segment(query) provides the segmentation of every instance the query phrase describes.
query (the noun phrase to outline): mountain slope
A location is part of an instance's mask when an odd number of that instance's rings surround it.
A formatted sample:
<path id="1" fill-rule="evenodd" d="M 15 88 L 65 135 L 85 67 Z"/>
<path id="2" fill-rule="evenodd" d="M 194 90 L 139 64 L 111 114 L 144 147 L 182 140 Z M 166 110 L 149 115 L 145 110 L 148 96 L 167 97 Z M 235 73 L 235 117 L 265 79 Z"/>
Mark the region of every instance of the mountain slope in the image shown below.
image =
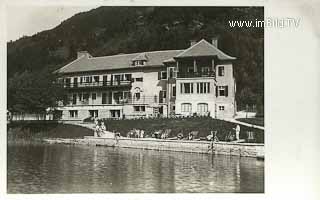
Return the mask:
<path id="1" fill-rule="evenodd" d="M 264 61 L 263 57 L 264 39 L 264 28 L 230 28 L 227 20 L 250 20 L 263 19 L 263 7 L 249 7 L 234 8 L 226 7 L 101 7 L 90 11 L 78 14 L 64 21 L 58 26 L 51 30 L 41 32 L 29 37 L 25 37 L 13 42 L 8 42 L 8 79 L 16 73 L 27 71 L 35 73 L 44 69 L 55 70 L 76 58 L 76 52 L 80 50 L 87 50 L 94 56 L 98 56 L 145 51 L 171 49 L 181 49 L 189 47 L 189 40 L 205 38 L 210 41 L 211 37 L 219 35 L 219 48 L 229 55 L 239 58 L 235 65 L 235 75 L 237 82 L 237 97 L 239 102 L 248 103 L 256 103 L 257 99 L 263 99 L 264 85 Z"/>

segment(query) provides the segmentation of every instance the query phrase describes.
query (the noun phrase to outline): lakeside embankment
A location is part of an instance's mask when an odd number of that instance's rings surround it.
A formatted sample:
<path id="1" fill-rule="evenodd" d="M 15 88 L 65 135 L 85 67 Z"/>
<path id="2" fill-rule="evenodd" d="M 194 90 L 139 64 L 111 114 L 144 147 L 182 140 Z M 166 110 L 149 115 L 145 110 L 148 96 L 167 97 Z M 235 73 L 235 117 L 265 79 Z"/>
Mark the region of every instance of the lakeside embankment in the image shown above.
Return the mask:
<path id="1" fill-rule="evenodd" d="M 140 128 L 145 127 L 147 137 L 150 130 L 155 130 L 172 128 L 171 136 L 175 136 L 179 131 L 185 133 L 189 131 L 199 131 L 199 136 L 206 136 L 210 130 L 218 130 L 218 136 L 221 142 L 214 143 L 212 149 L 210 141 L 176 140 L 167 140 L 150 138 L 132 138 L 120 137 L 117 142 L 115 139 L 99 138 L 93 138 L 93 130 L 76 125 L 48 122 L 34 123 L 15 123 L 8 125 L 8 142 L 11 142 L 24 140 L 41 141 L 46 143 L 79 144 L 103 146 L 113 146 L 128 148 L 151 149 L 156 150 L 189 152 L 218 154 L 257 157 L 264 157 L 263 131 L 253 129 L 249 127 L 241 127 L 240 138 L 244 139 L 247 137 L 246 130 L 253 130 L 256 134 L 255 143 L 243 143 L 223 142 L 224 137 L 235 125 L 232 123 L 219 120 L 204 119 L 198 118 L 188 118 L 186 119 L 174 119 L 126 120 L 105 120 L 109 130 L 114 130 L 119 131 L 121 135 L 125 135 L 125 131 L 134 128 Z"/>
<path id="2" fill-rule="evenodd" d="M 49 139 L 44 139 L 45 142 L 51 144 L 58 144 L 81 145 L 88 145 L 101 146 L 114 147 L 131 148 L 148 150 L 169 151 L 211 154 L 228 155 L 246 157 L 251 157 L 264 158 L 264 144 L 243 143 L 225 142 L 218 142 L 212 143 L 208 141 L 176 140 L 157 139 L 151 138 L 124 138 L 122 137 L 117 139 L 107 138 L 96 138 L 92 137 L 86 137 L 83 139 L 67 139 L 63 138 Z"/>

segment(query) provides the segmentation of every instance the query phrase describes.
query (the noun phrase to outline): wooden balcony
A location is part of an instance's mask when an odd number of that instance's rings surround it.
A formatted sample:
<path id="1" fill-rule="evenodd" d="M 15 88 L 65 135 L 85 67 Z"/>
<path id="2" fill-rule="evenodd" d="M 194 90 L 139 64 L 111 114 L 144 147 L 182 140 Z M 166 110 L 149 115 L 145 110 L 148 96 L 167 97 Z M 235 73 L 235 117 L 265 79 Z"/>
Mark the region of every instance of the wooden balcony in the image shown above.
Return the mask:
<path id="1" fill-rule="evenodd" d="M 177 78 L 193 78 L 206 77 L 210 77 L 215 78 L 215 72 L 213 71 L 207 71 L 203 72 L 178 72 L 177 74 Z"/>
<path id="2" fill-rule="evenodd" d="M 127 87 L 131 87 L 132 81 L 128 80 L 124 80 L 120 81 L 120 80 L 118 81 L 108 81 L 90 82 L 86 82 L 78 83 L 80 82 L 74 83 L 64 83 L 64 88 L 69 89 L 97 89 L 102 88 L 100 89 L 107 88 L 112 88 Z"/>

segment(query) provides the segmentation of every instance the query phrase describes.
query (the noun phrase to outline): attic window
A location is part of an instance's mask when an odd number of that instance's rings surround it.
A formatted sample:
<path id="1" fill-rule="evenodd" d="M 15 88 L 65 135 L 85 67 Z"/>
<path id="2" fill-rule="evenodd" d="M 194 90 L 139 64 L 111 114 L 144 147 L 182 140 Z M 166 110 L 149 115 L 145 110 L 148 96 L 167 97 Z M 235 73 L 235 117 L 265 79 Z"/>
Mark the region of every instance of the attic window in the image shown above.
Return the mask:
<path id="1" fill-rule="evenodd" d="M 134 61 L 133 65 L 134 63 L 134 66 L 143 66 L 147 63 L 146 62 L 145 60 L 138 60 Z"/>

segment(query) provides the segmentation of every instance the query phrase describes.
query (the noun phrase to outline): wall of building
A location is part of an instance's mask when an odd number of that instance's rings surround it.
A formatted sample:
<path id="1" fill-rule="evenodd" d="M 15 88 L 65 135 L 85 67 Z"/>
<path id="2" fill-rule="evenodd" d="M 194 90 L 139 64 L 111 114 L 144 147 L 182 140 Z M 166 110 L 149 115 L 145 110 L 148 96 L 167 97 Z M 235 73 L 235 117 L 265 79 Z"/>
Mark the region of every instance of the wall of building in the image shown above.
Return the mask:
<path id="1" fill-rule="evenodd" d="M 192 115 L 193 113 L 197 113 L 198 105 L 200 103 L 207 103 L 208 105 L 208 111 L 210 112 L 210 116 L 214 117 L 215 109 L 215 83 L 213 78 L 208 78 L 200 77 L 198 78 L 189 78 L 177 79 L 176 84 L 176 97 L 175 106 L 176 114 L 188 115 Z M 197 83 L 202 83 L 205 82 L 209 82 L 210 84 L 210 93 L 206 94 L 198 94 L 197 91 Z M 181 94 L 181 83 L 193 83 L 193 93 L 191 94 Z M 192 105 L 192 113 L 186 113 L 181 110 L 181 105 L 184 103 L 191 103 Z"/>
<path id="2" fill-rule="evenodd" d="M 121 109 L 121 117 L 124 113 L 128 118 L 133 117 L 147 117 L 152 116 L 154 112 L 154 107 L 159 107 L 159 94 L 161 90 L 166 90 L 166 80 L 159 80 L 158 73 L 166 68 L 154 67 L 153 68 L 137 69 L 133 69 L 119 70 L 111 72 L 89 73 L 85 73 L 70 75 L 65 76 L 64 78 L 71 78 L 71 86 L 76 76 L 78 79 L 78 84 L 80 81 L 80 76 L 100 76 L 99 81 L 103 81 L 103 76 L 107 75 L 107 81 L 111 81 L 111 76 L 118 74 L 131 74 L 133 81 L 131 87 L 125 88 L 120 87 L 108 88 L 102 90 L 100 89 L 85 90 L 77 89 L 69 92 L 68 96 L 71 101 L 68 106 L 60 109 L 63 110 L 62 117 L 63 120 L 82 120 L 90 116 L 89 114 L 89 110 L 98 110 L 99 114 L 99 118 L 107 118 L 111 117 L 110 110 L 117 109 Z M 127 105 L 123 106 L 121 103 L 116 105 L 114 97 L 114 93 L 122 92 L 127 90 L 133 97 L 136 92 L 140 92 L 141 100 L 133 102 L 136 105 Z M 112 92 L 112 104 L 102 104 L 102 93 L 107 93 L 108 96 L 110 91 Z M 89 94 L 89 101 L 86 103 L 80 101 L 79 96 L 80 93 L 84 94 L 87 93 Z M 145 106 L 145 112 L 138 112 L 134 111 L 134 106 L 139 106 Z M 69 110 L 78 110 L 78 117 L 70 117 L 70 113 Z M 77 98 L 76 104 L 72 104 L 73 94 L 76 94 Z M 94 101 L 91 97 L 94 92 L 96 94 L 96 98 Z M 163 113 L 166 117 L 167 113 L 167 107 L 165 107 Z M 143 78 L 142 82 L 135 80 L 138 78 Z"/>
<path id="3" fill-rule="evenodd" d="M 227 97 L 223 96 L 217 96 L 216 99 L 216 109 L 217 109 L 216 113 L 216 117 L 219 118 L 231 118 L 235 116 L 236 109 L 235 100 L 235 82 L 233 74 L 233 65 L 230 63 L 222 63 L 216 65 L 216 76 L 217 86 L 228 86 L 228 95 Z M 224 66 L 224 76 L 219 76 L 218 74 L 218 70 L 219 66 Z M 224 106 L 224 110 L 219 110 L 219 106 Z"/>

